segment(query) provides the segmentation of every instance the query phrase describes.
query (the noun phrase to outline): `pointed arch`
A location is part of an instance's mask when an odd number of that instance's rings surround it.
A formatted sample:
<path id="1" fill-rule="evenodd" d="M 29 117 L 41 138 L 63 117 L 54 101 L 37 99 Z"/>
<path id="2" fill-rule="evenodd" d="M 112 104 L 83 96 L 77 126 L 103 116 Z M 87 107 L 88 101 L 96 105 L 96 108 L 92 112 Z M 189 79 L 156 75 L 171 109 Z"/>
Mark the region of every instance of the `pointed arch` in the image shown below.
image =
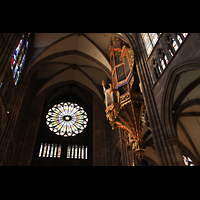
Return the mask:
<path id="1" fill-rule="evenodd" d="M 175 92 L 179 78 L 182 74 L 189 71 L 194 70 L 200 69 L 200 61 L 189 60 L 185 62 L 177 65 L 170 73 L 167 80 L 166 79 L 166 83 L 162 99 L 162 103 L 161 116 L 163 123 L 164 125 L 165 123 L 165 128 L 167 135 L 167 137 L 172 137 L 177 135 L 170 135 L 176 133 L 173 121 L 174 117 L 173 116 L 173 101 Z"/>

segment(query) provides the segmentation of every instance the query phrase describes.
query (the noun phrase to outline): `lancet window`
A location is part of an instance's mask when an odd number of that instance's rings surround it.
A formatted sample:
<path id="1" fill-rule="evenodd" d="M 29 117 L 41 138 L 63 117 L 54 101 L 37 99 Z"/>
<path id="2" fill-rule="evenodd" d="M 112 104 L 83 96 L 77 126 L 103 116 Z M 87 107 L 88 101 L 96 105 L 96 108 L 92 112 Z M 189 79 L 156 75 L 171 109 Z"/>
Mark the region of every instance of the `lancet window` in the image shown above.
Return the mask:
<path id="1" fill-rule="evenodd" d="M 177 51 L 178 47 L 178 46 L 175 40 L 173 38 L 172 40 L 172 44 L 175 51 Z"/>
<path id="2" fill-rule="evenodd" d="M 67 158 L 76 159 L 88 159 L 88 146 L 86 145 L 79 145 L 77 144 L 73 145 L 69 144 L 67 147 Z"/>
<path id="3" fill-rule="evenodd" d="M 158 40 L 158 38 L 160 34 L 156 33 L 141 33 L 142 38 L 145 46 L 148 57 L 150 55 L 153 49 L 153 48 L 156 44 Z"/>
<path id="4" fill-rule="evenodd" d="M 41 143 L 39 153 L 39 157 L 45 157 L 56 158 L 60 158 L 61 156 L 62 145 L 61 144 L 47 143 Z"/>
<path id="5" fill-rule="evenodd" d="M 18 44 L 12 57 L 10 65 L 11 65 L 11 69 L 13 72 L 13 77 L 15 85 L 17 85 L 21 72 L 25 62 L 28 49 L 29 45 L 29 41 L 30 33 L 24 33 L 22 36 L 22 37 Z"/>
<path id="6" fill-rule="evenodd" d="M 40 144 L 40 148 L 38 157 L 49 158 L 61 158 L 62 150 L 62 144 L 50 143 L 45 143 L 43 142 Z M 68 150 L 67 151 L 66 158 L 75 159 L 88 159 L 88 147 L 87 145 L 83 145 L 73 144 L 74 145 L 68 144 L 67 147 L 68 148 L 64 147 Z"/>
<path id="7" fill-rule="evenodd" d="M 159 43 L 151 56 L 153 57 L 147 60 L 149 61 L 147 61 L 150 66 L 151 70 L 151 74 L 153 81 L 154 82 L 155 82 L 157 78 L 161 75 L 168 65 L 173 57 L 176 53 L 188 35 L 188 33 L 162 33 L 162 35 L 157 33 L 157 36 L 155 36 L 156 32 L 153 36 L 153 33 L 141 33 L 142 38 L 147 52 L 147 54 L 149 57 L 157 41 Z M 163 37 L 158 41 L 159 36 Z"/>

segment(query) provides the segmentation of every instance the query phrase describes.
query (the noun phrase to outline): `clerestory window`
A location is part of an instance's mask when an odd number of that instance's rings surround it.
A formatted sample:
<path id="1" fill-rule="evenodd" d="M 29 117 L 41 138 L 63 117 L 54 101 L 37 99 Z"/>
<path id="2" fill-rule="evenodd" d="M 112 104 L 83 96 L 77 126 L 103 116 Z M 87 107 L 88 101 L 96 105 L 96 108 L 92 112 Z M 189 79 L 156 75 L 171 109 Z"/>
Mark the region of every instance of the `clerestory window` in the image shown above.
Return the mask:
<path id="1" fill-rule="evenodd" d="M 153 48 L 156 44 L 158 40 L 159 34 L 157 33 L 141 33 L 141 34 L 143 41 L 143 42 L 145 46 L 148 57 L 150 55 L 153 49 Z"/>
<path id="2" fill-rule="evenodd" d="M 15 85 L 17 85 L 21 72 L 25 62 L 28 49 L 29 45 L 30 35 L 30 33 L 24 33 L 22 36 L 22 37 L 18 44 L 12 57 L 10 65 L 11 65 L 11 69 L 13 72 L 13 77 Z"/>

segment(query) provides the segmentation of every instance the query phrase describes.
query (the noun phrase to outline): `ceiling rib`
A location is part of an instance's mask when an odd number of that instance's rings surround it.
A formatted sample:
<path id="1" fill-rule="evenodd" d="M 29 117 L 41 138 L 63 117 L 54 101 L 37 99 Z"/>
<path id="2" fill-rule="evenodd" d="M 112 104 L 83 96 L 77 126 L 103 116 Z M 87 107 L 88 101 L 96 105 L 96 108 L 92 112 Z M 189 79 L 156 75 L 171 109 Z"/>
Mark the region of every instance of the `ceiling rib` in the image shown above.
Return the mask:
<path id="1" fill-rule="evenodd" d="M 196 147 L 193 142 L 190 136 L 189 135 L 189 134 L 186 130 L 184 126 L 180 120 L 178 120 L 178 123 L 180 127 L 184 133 L 187 138 L 195 153 L 199 160 L 200 160 L 200 156 L 198 150 L 197 151 Z"/>
<path id="2" fill-rule="evenodd" d="M 191 83 L 180 93 L 175 102 L 173 106 L 173 110 L 178 107 L 188 94 L 196 87 L 200 84 L 200 78 L 198 78 Z"/>

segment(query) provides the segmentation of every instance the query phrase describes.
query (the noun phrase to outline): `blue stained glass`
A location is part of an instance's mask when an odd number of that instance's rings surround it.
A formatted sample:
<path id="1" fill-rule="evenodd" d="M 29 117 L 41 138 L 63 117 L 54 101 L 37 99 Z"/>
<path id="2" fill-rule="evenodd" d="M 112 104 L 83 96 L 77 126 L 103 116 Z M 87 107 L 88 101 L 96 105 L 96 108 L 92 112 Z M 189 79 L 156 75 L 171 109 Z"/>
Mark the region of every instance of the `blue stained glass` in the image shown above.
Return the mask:
<path id="1" fill-rule="evenodd" d="M 151 43 L 150 39 L 148 35 L 148 33 L 141 33 L 143 40 L 143 41 L 145 45 L 146 50 L 148 55 L 148 57 L 153 49 L 153 47 Z"/>
<path id="2" fill-rule="evenodd" d="M 13 71 L 13 76 L 15 85 L 17 85 L 17 83 L 19 79 L 20 73 L 21 75 L 22 68 L 25 62 L 26 58 L 26 54 L 28 49 L 28 45 L 29 43 L 28 39 L 30 35 L 30 33 L 27 33 L 27 37 L 26 38 L 24 34 L 22 35 L 22 39 L 20 40 L 11 60 L 11 68 Z"/>

